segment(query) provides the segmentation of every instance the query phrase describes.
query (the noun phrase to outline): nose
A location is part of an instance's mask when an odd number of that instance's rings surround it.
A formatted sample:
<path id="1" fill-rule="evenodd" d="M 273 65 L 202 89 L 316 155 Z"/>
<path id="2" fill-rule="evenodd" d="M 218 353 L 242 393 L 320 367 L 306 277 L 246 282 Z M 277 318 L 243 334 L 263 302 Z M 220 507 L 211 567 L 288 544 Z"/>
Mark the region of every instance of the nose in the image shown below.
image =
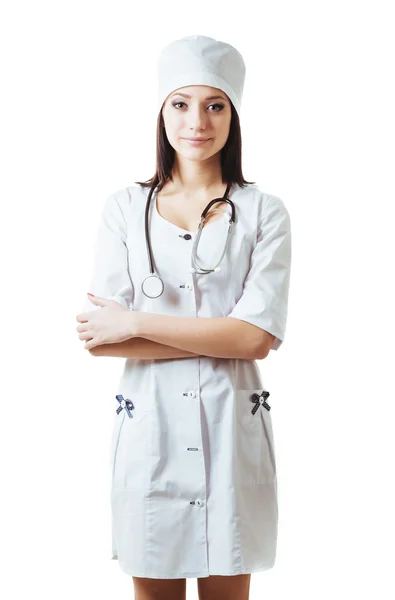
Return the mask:
<path id="1" fill-rule="evenodd" d="M 189 112 L 189 125 L 190 129 L 197 132 L 205 128 L 207 120 L 207 115 L 205 111 L 205 107 L 196 106 L 192 106 Z"/>

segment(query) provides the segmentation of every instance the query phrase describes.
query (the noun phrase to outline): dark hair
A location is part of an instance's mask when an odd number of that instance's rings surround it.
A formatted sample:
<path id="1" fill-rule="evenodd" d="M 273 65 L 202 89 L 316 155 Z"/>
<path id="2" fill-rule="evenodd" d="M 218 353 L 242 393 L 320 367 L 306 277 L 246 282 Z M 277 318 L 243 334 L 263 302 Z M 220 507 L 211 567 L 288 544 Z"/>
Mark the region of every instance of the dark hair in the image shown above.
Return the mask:
<path id="1" fill-rule="evenodd" d="M 254 184 L 257 182 L 249 182 L 244 179 L 242 172 L 242 142 L 239 116 L 230 100 L 231 110 L 231 120 L 228 138 L 221 152 L 222 183 L 235 183 L 243 187 L 249 184 Z M 175 150 L 170 144 L 166 134 L 163 117 L 161 108 L 158 117 L 156 143 L 156 173 L 152 178 L 144 182 L 136 181 L 135 183 L 143 187 L 157 188 L 158 193 L 169 179 L 173 182 L 172 171 L 174 162 Z"/>

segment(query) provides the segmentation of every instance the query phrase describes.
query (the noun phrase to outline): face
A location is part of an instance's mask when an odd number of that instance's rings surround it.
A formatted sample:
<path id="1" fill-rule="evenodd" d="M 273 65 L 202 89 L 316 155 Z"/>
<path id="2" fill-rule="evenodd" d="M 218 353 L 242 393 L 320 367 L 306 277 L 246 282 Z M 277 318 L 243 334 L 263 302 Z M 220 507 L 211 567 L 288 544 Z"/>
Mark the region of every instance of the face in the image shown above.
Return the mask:
<path id="1" fill-rule="evenodd" d="M 220 89 L 203 85 L 199 86 L 195 85 L 180 88 L 174 91 L 167 97 L 162 110 L 166 132 L 170 145 L 183 157 L 192 160 L 204 160 L 219 152 L 224 146 L 227 140 L 230 128 L 231 118 L 231 105 L 228 96 Z M 201 137 L 208 141 L 194 143 L 185 138 Z"/>

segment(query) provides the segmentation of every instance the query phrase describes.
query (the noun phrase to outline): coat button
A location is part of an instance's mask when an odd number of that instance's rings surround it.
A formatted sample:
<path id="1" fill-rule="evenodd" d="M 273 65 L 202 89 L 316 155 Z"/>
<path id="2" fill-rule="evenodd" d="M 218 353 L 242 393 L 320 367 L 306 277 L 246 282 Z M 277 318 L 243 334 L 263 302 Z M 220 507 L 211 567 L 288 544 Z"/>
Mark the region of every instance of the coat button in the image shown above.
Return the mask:
<path id="1" fill-rule="evenodd" d="M 203 501 L 202 501 L 199 499 L 198 498 L 195 502 L 196 505 L 199 506 L 203 506 Z"/>
<path id="2" fill-rule="evenodd" d="M 188 392 L 188 397 L 192 397 L 192 398 L 196 397 L 196 395 L 195 391 L 191 390 L 189 391 Z"/>
<path id="3" fill-rule="evenodd" d="M 190 284 L 187 284 L 186 287 L 187 290 L 191 291 L 193 288 L 194 287 Z"/>

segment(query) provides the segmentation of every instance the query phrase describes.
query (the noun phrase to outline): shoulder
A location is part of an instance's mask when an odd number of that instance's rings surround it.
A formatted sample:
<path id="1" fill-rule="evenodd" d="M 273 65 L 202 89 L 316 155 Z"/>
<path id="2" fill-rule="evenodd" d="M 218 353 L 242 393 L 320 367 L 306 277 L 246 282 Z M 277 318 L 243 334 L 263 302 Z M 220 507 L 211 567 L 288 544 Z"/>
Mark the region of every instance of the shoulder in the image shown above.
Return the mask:
<path id="1" fill-rule="evenodd" d="M 123 209 L 127 208 L 133 202 L 141 200 L 147 192 L 148 188 L 144 188 L 136 183 L 131 185 L 114 191 L 111 195 L 116 203 Z"/>
<path id="2" fill-rule="evenodd" d="M 265 191 L 259 186 L 255 185 L 256 192 L 259 196 L 260 200 L 260 206 L 261 212 L 263 217 L 270 214 L 275 214 L 279 216 L 283 216 L 289 218 L 290 216 L 287 206 L 283 199 L 278 196 Z"/>
<path id="3" fill-rule="evenodd" d="M 260 210 L 260 221 L 262 228 L 270 228 L 275 227 L 282 230 L 285 232 L 289 232 L 291 227 L 291 219 L 289 211 L 286 204 L 283 199 L 276 195 L 263 190 L 260 187 L 256 186 L 259 194 Z"/>
<path id="4" fill-rule="evenodd" d="M 285 227 L 290 227 L 290 214 L 285 202 L 278 196 L 265 191 L 262 187 L 256 184 L 250 184 L 243 188 L 239 187 L 238 192 L 238 198 L 241 200 L 239 205 L 241 210 L 247 206 L 256 216 L 259 223 L 263 226 L 271 223 L 278 222 L 283 223 Z"/>
<path id="5" fill-rule="evenodd" d="M 126 219 L 131 207 L 132 203 L 145 203 L 146 198 L 149 190 L 148 188 L 144 188 L 138 184 L 134 184 L 129 186 L 119 189 L 110 194 L 106 200 L 105 207 L 107 210 L 112 211 L 121 215 Z"/>

